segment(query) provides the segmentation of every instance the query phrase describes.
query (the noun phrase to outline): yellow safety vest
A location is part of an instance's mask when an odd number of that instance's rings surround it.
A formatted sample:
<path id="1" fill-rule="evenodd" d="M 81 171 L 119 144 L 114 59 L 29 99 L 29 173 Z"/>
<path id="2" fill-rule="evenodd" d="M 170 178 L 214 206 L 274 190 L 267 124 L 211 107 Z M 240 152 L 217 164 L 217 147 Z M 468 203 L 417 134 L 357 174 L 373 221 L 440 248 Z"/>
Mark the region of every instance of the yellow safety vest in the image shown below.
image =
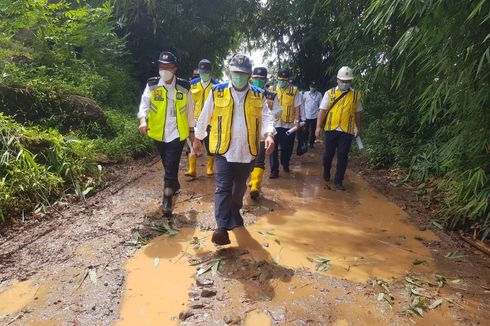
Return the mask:
<path id="1" fill-rule="evenodd" d="M 298 90 L 297 86 L 290 85 L 284 89 L 284 90 L 277 86 L 276 87 L 276 92 L 280 102 L 282 109 L 282 114 L 281 118 L 283 122 L 288 123 L 293 123 L 295 118 L 294 109 L 294 99 Z"/>
<path id="2" fill-rule="evenodd" d="M 206 88 L 203 87 L 202 83 L 200 78 L 196 78 L 191 81 L 191 89 L 190 87 L 192 97 L 194 102 L 194 117 L 197 121 L 201 113 L 204 103 L 212 88 L 212 87 L 216 82 L 212 78 Z"/>
<path id="3" fill-rule="evenodd" d="M 355 115 L 359 102 L 361 99 L 361 93 L 358 91 L 349 90 L 347 94 L 332 107 L 331 106 L 335 99 L 342 95 L 342 91 L 337 88 L 333 88 L 328 91 L 329 99 L 329 106 L 327 109 L 327 115 L 324 130 L 327 131 L 335 130 L 340 127 L 345 132 L 352 134 L 354 134 L 355 124 Z"/>
<path id="4" fill-rule="evenodd" d="M 150 109 L 148 115 L 148 136 L 157 141 L 164 141 L 164 135 L 168 101 L 166 88 L 157 84 L 153 83 L 153 86 L 149 83 L 151 93 L 150 104 Z M 174 100 L 177 122 L 177 126 L 180 140 L 182 141 L 189 137 L 189 127 L 187 115 L 187 98 L 188 94 L 185 88 L 176 83 L 173 102 Z"/>
<path id="5" fill-rule="evenodd" d="M 231 132 L 233 119 L 234 101 L 227 83 L 223 83 L 213 87 L 212 94 L 214 102 L 214 108 L 210 123 L 211 127 L 209 146 L 211 152 L 216 154 L 223 155 L 228 151 L 231 140 Z M 251 86 L 246 95 L 244 107 L 245 111 L 245 118 L 247 133 L 247 138 L 250 154 L 256 157 L 259 146 L 262 121 L 263 95 L 263 90 Z"/>

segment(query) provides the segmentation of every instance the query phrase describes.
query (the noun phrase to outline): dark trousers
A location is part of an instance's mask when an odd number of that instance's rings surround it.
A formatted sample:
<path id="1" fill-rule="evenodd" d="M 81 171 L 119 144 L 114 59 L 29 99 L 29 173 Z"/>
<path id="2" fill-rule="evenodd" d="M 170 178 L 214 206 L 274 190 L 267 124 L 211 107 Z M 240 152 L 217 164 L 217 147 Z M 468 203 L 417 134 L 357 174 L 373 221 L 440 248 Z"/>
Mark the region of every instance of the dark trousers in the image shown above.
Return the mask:
<path id="1" fill-rule="evenodd" d="M 309 135 L 309 144 L 312 145 L 314 144 L 316 138 L 315 134 L 316 128 L 317 120 L 316 118 L 314 119 L 308 119 L 306 120 L 306 124 Z"/>
<path id="2" fill-rule="evenodd" d="M 280 162 L 283 167 L 289 167 L 290 159 L 292 155 L 294 143 L 294 140 L 296 136 L 296 132 L 289 135 L 286 134 L 287 128 L 276 128 L 277 133 L 275 136 L 275 140 L 276 146 L 274 150 L 272 155 L 270 156 L 271 172 L 278 171 L 279 167 L 279 146 L 281 147 Z"/>
<path id="3" fill-rule="evenodd" d="M 247 163 L 231 163 L 227 161 L 225 157 L 219 155 L 215 155 L 215 178 L 216 182 L 215 201 L 215 216 L 218 228 L 229 230 L 243 225 L 243 219 L 240 213 L 243 203 L 243 198 L 247 188 L 246 181 L 253 167 L 254 161 Z"/>
<path id="4" fill-rule="evenodd" d="M 265 169 L 265 141 L 261 141 L 260 144 L 260 146 L 258 154 L 255 159 L 254 163 L 254 167 Z"/>
<path id="5" fill-rule="evenodd" d="M 178 175 L 180 160 L 184 145 L 186 141 L 181 141 L 177 138 L 169 143 L 155 141 L 156 147 L 160 154 L 164 168 L 164 188 L 171 188 L 175 191 L 180 190 L 180 185 L 178 179 Z"/>
<path id="6" fill-rule="evenodd" d="M 325 149 L 324 153 L 323 162 L 324 167 L 323 176 L 326 181 L 330 179 L 330 175 L 331 165 L 335 153 L 337 153 L 337 165 L 334 183 L 337 184 L 342 184 L 348 163 L 348 156 L 353 137 L 351 134 L 339 131 L 326 131 L 324 139 Z"/>

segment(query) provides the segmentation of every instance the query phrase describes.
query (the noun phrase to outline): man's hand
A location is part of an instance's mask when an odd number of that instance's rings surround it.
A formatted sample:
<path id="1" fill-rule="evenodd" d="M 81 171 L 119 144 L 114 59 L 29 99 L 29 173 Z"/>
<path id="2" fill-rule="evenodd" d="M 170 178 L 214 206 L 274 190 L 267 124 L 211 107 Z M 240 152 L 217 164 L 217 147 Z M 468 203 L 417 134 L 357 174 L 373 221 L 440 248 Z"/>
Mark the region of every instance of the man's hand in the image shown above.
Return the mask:
<path id="1" fill-rule="evenodd" d="M 321 128 L 317 127 L 315 131 L 316 140 L 317 139 L 321 139 Z"/>
<path id="2" fill-rule="evenodd" d="M 295 127 L 297 128 L 298 131 L 300 128 L 300 122 L 298 119 L 295 123 Z"/>
<path id="3" fill-rule="evenodd" d="M 202 156 L 203 153 L 202 148 L 202 143 L 199 139 L 194 137 L 193 143 L 193 147 L 195 155 L 198 157 Z"/>
<path id="4" fill-rule="evenodd" d="M 266 155 L 269 155 L 273 153 L 275 146 L 275 144 L 274 139 L 272 135 L 268 135 L 265 139 L 265 151 Z"/>
<path id="5" fill-rule="evenodd" d="M 147 135 L 148 131 L 150 130 L 147 125 L 146 119 L 142 118 L 141 120 L 140 118 L 140 123 L 138 129 L 141 134 L 146 135 Z"/>
<path id="6" fill-rule="evenodd" d="M 188 137 L 191 143 L 192 144 L 193 144 L 195 137 L 194 131 L 193 129 L 189 131 L 189 135 Z"/>

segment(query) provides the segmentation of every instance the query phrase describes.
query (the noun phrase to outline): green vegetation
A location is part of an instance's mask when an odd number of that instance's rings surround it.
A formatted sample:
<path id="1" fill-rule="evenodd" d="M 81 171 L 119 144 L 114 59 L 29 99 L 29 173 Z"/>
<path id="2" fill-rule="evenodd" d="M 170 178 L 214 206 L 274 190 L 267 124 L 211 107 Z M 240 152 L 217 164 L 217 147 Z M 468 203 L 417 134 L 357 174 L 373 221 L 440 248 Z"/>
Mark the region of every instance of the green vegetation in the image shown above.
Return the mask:
<path id="1" fill-rule="evenodd" d="M 42 209 L 66 194 L 73 194 L 81 198 L 95 189 L 102 174 L 96 161 L 102 157 L 102 161 L 124 161 L 148 152 L 152 149 L 152 143 L 136 132 L 135 112 L 139 98 L 138 82 L 134 77 L 124 38 L 117 35 L 117 25 L 112 14 L 112 7 L 109 1 L 36 1 L 20 0 L 12 1 L 0 0 L 0 106 L 0 111 L 13 117 L 0 115 L 0 140 L 2 145 L 0 151 L 0 221 L 26 213 L 34 209 Z M 82 115 L 88 105 L 92 109 L 87 116 Z"/>
<path id="2" fill-rule="evenodd" d="M 4 220 L 11 214 L 28 212 L 35 208 L 41 208 L 58 198 L 65 192 L 73 193 L 78 196 L 83 197 L 93 190 L 100 176 L 100 166 L 90 161 L 90 157 L 94 150 L 93 145 L 86 141 L 81 141 L 74 138 L 64 137 L 55 130 L 41 130 L 37 128 L 26 128 L 0 113 L 0 142 L 2 146 L 0 161 L 0 214 L 0 219 Z"/>

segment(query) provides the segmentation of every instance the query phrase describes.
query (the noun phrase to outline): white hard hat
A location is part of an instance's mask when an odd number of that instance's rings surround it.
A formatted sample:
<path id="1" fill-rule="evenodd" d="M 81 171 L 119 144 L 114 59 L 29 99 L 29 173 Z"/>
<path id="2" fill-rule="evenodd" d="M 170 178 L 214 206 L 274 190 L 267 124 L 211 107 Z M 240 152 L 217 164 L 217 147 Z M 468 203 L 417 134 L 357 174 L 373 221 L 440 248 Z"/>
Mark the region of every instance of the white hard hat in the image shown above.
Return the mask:
<path id="1" fill-rule="evenodd" d="M 340 68 L 337 75 L 337 79 L 344 80 L 352 80 L 353 78 L 353 72 L 351 68 L 346 66 L 344 66 Z"/>

